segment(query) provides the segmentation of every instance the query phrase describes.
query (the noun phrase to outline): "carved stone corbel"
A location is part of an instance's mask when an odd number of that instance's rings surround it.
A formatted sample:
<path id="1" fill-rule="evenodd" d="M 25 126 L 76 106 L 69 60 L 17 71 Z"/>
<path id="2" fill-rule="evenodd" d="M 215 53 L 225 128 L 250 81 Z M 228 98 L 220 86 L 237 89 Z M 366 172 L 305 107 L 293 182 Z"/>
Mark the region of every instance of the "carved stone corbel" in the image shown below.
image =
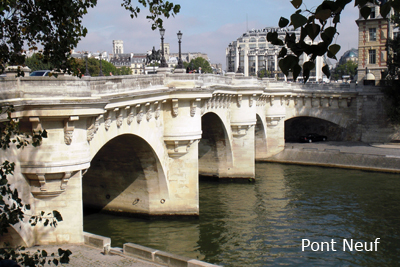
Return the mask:
<path id="1" fill-rule="evenodd" d="M 301 97 L 299 96 L 295 97 L 294 100 L 295 106 L 297 106 L 299 98 Z"/>
<path id="2" fill-rule="evenodd" d="M 156 120 L 160 117 L 161 111 L 161 107 L 162 103 L 158 101 L 156 101 L 155 103 L 154 101 L 154 106 L 156 106 L 155 114 L 155 118 Z"/>
<path id="3" fill-rule="evenodd" d="M 39 117 L 30 117 L 29 120 L 32 124 L 32 130 L 33 134 L 40 133 L 38 132 L 43 132 L 43 130 L 41 122 Z"/>
<path id="4" fill-rule="evenodd" d="M 320 99 L 320 106 L 323 107 L 324 107 L 324 98 L 326 97 L 321 96 Z"/>
<path id="5" fill-rule="evenodd" d="M 347 107 L 350 107 L 352 100 L 351 96 L 350 98 L 349 96 L 347 99 Z"/>
<path id="6" fill-rule="evenodd" d="M 126 110 L 128 115 L 127 118 L 127 124 L 129 125 L 133 122 L 134 118 L 134 113 L 132 108 L 130 107 L 132 106 L 126 106 L 125 109 Z"/>
<path id="7" fill-rule="evenodd" d="M 111 125 L 111 111 L 106 111 L 106 119 L 104 123 L 104 124 L 106 131 L 108 131 Z"/>
<path id="8" fill-rule="evenodd" d="M 270 105 L 273 106 L 274 104 L 274 99 L 275 101 L 274 96 L 270 96 Z"/>
<path id="9" fill-rule="evenodd" d="M 211 104 L 211 108 L 217 107 L 216 106 L 216 95 L 213 95 L 212 97 Z"/>
<path id="10" fill-rule="evenodd" d="M 308 96 L 304 96 L 303 98 L 302 96 L 303 102 L 303 106 L 307 105 L 306 104 L 306 103 Z"/>
<path id="11" fill-rule="evenodd" d="M 115 108 L 114 110 L 116 117 L 116 124 L 119 129 L 122 125 L 123 123 L 123 117 L 122 110 L 118 108 Z"/>
<path id="12" fill-rule="evenodd" d="M 61 181 L 60 189 L 63 190 L 65 190 L 70 177 L 71 177 L 72 173 L 70 172 L 65 172 L 64 176 Z"/>
<path id="13" fill-rule="evenodd" d="M 147 104 L 146 102 L 145 106 L 147 107 L 146 118 L 148 122 L 152 117 L 152 112 L 151 114 L 152 110 L 151 103 L 148 102 Z"/>
<path id="14" fill-rule="evenodd" d="M 79 120 L 79 116 L 72 116 L 68 119 L 64 120 L 64 141 L 67 145 L 71 145 L 73 136 L 74 128 L 73 122 Z"/>
<path id="15" fill-rule="evenodd" d="M 201 100 L 199 97 L 198 99 L 192 100 L 190 106 L 190 116 L 193 117 L 194 117 L 196 112 L 197 104 L 196 102 L 200 102 Z"/>
<path id="16" fill-rule="evenodd" d="M 167 150 L 169 157 L 174 158 L 180 157 L 188 153 L 191 145 L 198 140 L 194 140 L 193 139 L 189 140 L 166 140 L 165 142 L 167 149 Z"/>
<path id="17" fill-rule="evenodd" d="M 172 99 L 171 103 L 172 105 L 172 114 L 174 117 L 178 116 L 178 114 L 179 104 L 178 99 L 174 98 L 176 99 Z"/>
<path id="18" fill-rule="evenodd" d="M 330 97 L 329 100 L 328 104 L 330 108 L 332 106 L 333 102 L 333 97 Z"/>
<path id="19" fill-rule="evenodd" d="M 246 125 L 231 125 L 232 135 L 235 137 L 239 137 L 244 136 L 246 135 L 248 130 L 253 126 L 253 124 L 250 124 Z"/>
<path id="20" fill-rule="evenodd" d="M 142 122 L 143 116 L 143 110 L 141 105 L 139 104 L 136 105 L 137 122 L 138 123 L 140 124 L 141 120 Z"/>
<path id="21" fill-rule="evenodd" d="M 256 97 L 256 94 L 252 94 L 254 95 L 249 96 L 249 107 L 252 107 L 254 102 L 254 98 Z"/>
<path id="22" fill-rule="evenodd" d="M 243 95 L 239 94 L 237 96 L 237 106 L 240 107 L 241 107 L 242 100 L 242 96 Z"/>
<path id="23" fill-rule="evenodd" d="M 270 115 L 272 116 L 267 116 L 266 118 L 267 126 L 277 126 L 281 119 L 285 118 L 285 115 Z"/>
<path id="24" fill-rule="evenodd" d="M 95 133 L 98 131 L 100 124 L 100 119 L 103 118 L 103 115 L 99 115 L 94 121 L 94 123 L 92 122 L 87 130 L 87 141 L 91 141 L 94 137 Z"/>

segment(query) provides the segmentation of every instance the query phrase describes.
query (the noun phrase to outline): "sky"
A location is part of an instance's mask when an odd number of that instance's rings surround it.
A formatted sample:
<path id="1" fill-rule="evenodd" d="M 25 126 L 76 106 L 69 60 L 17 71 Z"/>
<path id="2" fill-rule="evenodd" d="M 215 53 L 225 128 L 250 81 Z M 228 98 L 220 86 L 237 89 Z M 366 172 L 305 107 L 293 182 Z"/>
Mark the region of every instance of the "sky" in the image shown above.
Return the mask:
<path id="1" fill-rule="evenodd" d="M 176 35 L 179 30 L 183 33 L 182 42 L 182 52 L 200 52 L 208 54 L 211 63 L 221 63 L 225 67 L 225 50 L 229 43 L 235 40 L 248 30 L 257 29 L 262 29 L 266 27 L 277 27 L 280 16 L 288 18 L 296 11 L 289 0 L 203 0 L 199 1 L 189 0 L 169 0 L 181 6 L 180 12 L 176 16 L 164 19 L 165 37 L 164 42 L 169 43 L 171 53 L 178 53 L 178 40 Z M 75 51 L 106 51 L 112 54 L 112 40 L 124 40 L 124 53 L 144 53 L 153 48 L 159 49 L 161 41 L 159 31 L 151 29 L 151 23 L 146 17 L 146 9 L 142 7 L 138 18 L 130 19 L 130 13 L 121 6 L 122 1 L 98 0 L 97 7 L 90 9 L 83 19 L 83 26 L 88 29 L 88 34 L 79 42 Z M 345 51 L 358 46 L 358 29 L 355 21 L 358 17 L 358 10 L 352 1 L 342 13 L 341 22 L 338 27 L 339 34 L 335 40 L 341 47 L 338 59 Z M 303 0 L 302 10 L 315 8 L 323 0 Z"/>

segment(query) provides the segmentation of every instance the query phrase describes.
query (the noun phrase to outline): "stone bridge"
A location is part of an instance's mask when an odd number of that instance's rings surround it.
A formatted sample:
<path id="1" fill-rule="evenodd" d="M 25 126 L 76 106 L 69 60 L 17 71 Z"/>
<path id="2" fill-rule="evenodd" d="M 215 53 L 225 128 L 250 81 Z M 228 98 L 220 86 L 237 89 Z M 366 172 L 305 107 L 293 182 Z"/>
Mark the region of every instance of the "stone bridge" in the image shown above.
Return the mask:
<path id="1" fill-rule="evenodd" d="M 44 129 L 48 132 L 48 136 L 39 147 L 29 146 L 19 150 L 12 148 L 2 153 L 1 160 L 8 160 L 16 163 L 15 174 L 9 178 L 19 191 L 24 203 L 31 204 L 32 215 L 57 209 L 65 219 L 55 228 L 25 224 L 17 225 L 10 231 L 9 240 L 26 245 L 83 242 L 83 207 L 119 213 L 126 213 L 144 216 L 199 215 L 199 198 L 198 185 L 199 175 L 217 177 L 221 179 L 240 179 L 251 180 L 255 178 L 255 161 L 267 158 L 283 150 L 285 142 L 285 120 L 314 117 L 345 130 L 346 135 L 341 137 L 348 140 L 381 141 L 389 140 L 393 130 L 387 127 L 382 109 L 383 98 L 377 88 L 346 85 L 290 84 L 247 78 L 207 75 L 181 74 L 162 75 L 98 77 L 94 78 L 50 77 L 1 78 L 0 83 L 0 105 L 12 105 L 16 108 L 11 117 L 19 121 L 21 131 L 31 134 Z"/>

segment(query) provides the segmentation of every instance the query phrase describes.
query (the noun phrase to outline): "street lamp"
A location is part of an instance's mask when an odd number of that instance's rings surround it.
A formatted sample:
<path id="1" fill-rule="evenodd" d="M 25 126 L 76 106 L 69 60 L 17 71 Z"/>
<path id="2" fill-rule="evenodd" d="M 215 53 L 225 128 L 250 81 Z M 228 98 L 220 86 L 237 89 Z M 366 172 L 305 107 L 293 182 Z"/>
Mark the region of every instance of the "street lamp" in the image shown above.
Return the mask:
<path id="1" fill-rule="evenodd" d="M 100 69 L 99 76 L 104 76 L 103 72 L 102 71 L 102 53 L 101 51 L 99 56 L 100 60 Z"/>
<path id="2" fill-rule="evenodd" d="M 90 74 L 88 70 L 88 53 L 86 50 L 85 55 L 85 59 L 86 65 L 85 76 L 90 76 Z"/>
<path id="3" fill-rule="evenodd" d="M 182 35 L 181 31 L 180 30 L 177 34 L 179 46 L 179 53 L 178 64 L 177 68 L 180 69 L 184 68 L 183 67 L 183 63 L 181 57 L 181 41 L 183 33 Z"/>
<path id="4" fill-rule="evenodd" d="M 231 60 L 232 61 L 231 59 L 232 55 L 232 43 L 230 43 L 228 47 L 229 47 L 229 63 L 228 72 L 233 72 L 232 64 Z"/>
<path id="5" fill-rule="evenodd" d="M 164 55 L 164 39 L 165 29 L 163 28 L 160 29 L 161 40 L 162 56 L 160 64 L 160 67 L 168 67 L 168 64 L 167 66 L 166 61 Z"/>
<path id="6" fill-rule="evenodd" d="M 241 49 L 242 49 L 239 45 L 238 50 L 238 68 L 237 73 L 242 73 L 241 64 L 240 66 L 241 58 Z"/>

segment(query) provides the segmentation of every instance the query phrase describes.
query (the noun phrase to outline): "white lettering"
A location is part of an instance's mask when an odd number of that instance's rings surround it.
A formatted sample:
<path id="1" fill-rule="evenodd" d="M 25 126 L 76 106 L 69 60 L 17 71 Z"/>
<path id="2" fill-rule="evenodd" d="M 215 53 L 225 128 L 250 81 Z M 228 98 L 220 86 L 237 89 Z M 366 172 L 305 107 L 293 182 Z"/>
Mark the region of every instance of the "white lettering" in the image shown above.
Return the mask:
<path id="1" fill-rule="evenodd" d="M 310 244 L 310 240 L 308 239 L 302 239 L 302 251 L 304 251 L 304 248 L 309 246 Z M 305 241 L 309 242 L 308 243 L 305 247 Z"/>
<path id="2" fill-rule="evenodd" d="M 353 241 L 351 238 L 351 244 L 350 246 L 347 240 L 348 239 L 343 239 L 343 251 L 346 251 L 346 245 L 349 249 L 349 251 L 353 251 Z"/>

